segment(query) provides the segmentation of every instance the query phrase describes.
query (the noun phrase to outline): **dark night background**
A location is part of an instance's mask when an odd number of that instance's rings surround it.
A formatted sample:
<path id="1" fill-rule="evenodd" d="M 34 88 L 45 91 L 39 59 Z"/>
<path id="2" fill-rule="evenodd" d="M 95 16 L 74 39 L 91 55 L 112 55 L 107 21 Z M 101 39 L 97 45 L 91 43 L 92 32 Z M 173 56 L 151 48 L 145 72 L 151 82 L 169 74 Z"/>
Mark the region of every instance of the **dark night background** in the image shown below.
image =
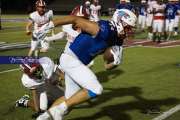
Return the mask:
<path id="1" fill-rule="evenodd" d="M 32 12 L 34 9 L 34 5 L 36 1 L 37 0 L 0 0 L 2 11 L 2 13 L 12 13 L 10 14 L 14 13 L 18 14 L 20 13 L 24 14 L 25 13 Z M 47 4 L 50 9 L 52 9 L 56 12 L 61 12 L 61 13 L 65 12 L 70 11 L 77 5 L 83 3 L 84 0 L 44 0 Z M 110 7 L 115 7 L 115 4 L 119 2 L 119 0 L 100 0 L 101 5 L 103 6 L 103 10 L 105 11 Z M 139 0 L 133 0 L 133 2 L 137 2 Z"/>

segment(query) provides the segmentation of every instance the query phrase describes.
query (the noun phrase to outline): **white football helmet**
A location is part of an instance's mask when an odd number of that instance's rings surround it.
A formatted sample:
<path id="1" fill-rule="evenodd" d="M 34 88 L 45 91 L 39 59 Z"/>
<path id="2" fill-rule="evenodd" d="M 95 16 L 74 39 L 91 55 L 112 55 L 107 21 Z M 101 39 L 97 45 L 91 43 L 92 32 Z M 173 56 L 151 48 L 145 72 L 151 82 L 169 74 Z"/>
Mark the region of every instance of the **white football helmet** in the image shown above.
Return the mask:
<path id="1" fill-rule="evenodd" d="M 35 4 L 37 5 L 35 6 L 39 6 L 44 7 L 46 6 L 46 3 L 42 0 L 37 0 Z"/>
<path id="2" fill-rule="evenodd" d="M 118 25 L 123 23 L 121 22 L 123 22 L 130 26 L 134 27 L 136 23 L 137 19 L 136 15 L 131 11 L 127 9 L 119 9 L 121 10 L 116 10 L 112 18 L 112 20 Z M 124 25 L 123 27 L 125 27 Z"/>

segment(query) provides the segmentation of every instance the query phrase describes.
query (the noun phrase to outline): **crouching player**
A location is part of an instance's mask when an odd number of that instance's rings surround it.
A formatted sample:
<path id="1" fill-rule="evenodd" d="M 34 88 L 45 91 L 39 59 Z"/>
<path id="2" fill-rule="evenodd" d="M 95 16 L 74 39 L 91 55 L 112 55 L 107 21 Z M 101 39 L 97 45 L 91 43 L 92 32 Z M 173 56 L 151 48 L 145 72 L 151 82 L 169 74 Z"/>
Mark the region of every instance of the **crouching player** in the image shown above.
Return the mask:
<path id="1" fill-rule="evenodd" d="M 21 80 L 24 87 L 32 91 L 32 100 L 29 99 L 31 98 L 27 95 L 24 95 L 21 99 L 17 100 L 15 106 L 18 107 L 28 107 L 32 108 L 32 109 L 37 112 L 33 115 L 38 115 L 38 114 L 47 110 L 48 109 L 48 105 L 52 104 L 57 98 L 63 96 L 63 92 L 58 86 L 58 79 L 59 79 L 58 75 L 59 75 L 61 76 L 63 73 L 58 72 L 56 68 L 57 68 L 57 65 L 54 65 L 53 61 L 51 61 L 51 59 L 47 57 L 43 57 L 38 60 L 40 62 L 36 62 L 31 64 L 24 64 L 20 65 L 20 67 L 23 72 L 23 74 Z M 51 92 L 54 92 L 55 90 L 56 94 Z M 58 74 L 57 76 L 56 74 L 57 72 Z"/>
<path id="2" fill-rule="evenodd" d="M 125 9 L 121 9 L 116 11 L 113 16 L 112 20 L 108 21 L 101 20 L 97 23 L 89 21 L 85 19 L 75 16 L 68 16 L 60 18 L 54 21 L 55 26 L 60 25 L 68 24 L 72 24 L 83 31 L 76 37 L 74 41 L 69 47 L 67 51 L 63 53 L 60 57 L 60 63 L 59 68 L 64 72 L 65 76 L 65 94 L 64 99 L 60 98 L 58 99 L 48 111 L 38 117 L 37 120 L 47 120 L 51 118 L 55 120 L 62 120 L 64 115 L 68 109 L 75 105 L 79 104 L 88 100 L 96 97 L 102 94 L 103 89 L 97 78 L 93 72 L 86 65 L 90 63 L 97 55 L 101 54 L 108 48 L 116 45 L 119 46 L 122 42 L 120 38 L 121 33 L 126 33 L 128 28 L 134 27 L 137 19 L 135 14 L 129 10 Z"/>
<path id="3" fill-rule="evenodd" d="M 155 43 L 156 39 L 158 39 L 158 43 L 162 42 L 161 41 L 161 39 L 164 34 L 164 28 L 165 22 L 164 24 L 165 15 L 164 17 L 165 7 L 166 7 L 162 0 L 157 0 L 157 5 L 156 3 L 153 7 L 154 18 L 153 16 L 153 40 Z"/>

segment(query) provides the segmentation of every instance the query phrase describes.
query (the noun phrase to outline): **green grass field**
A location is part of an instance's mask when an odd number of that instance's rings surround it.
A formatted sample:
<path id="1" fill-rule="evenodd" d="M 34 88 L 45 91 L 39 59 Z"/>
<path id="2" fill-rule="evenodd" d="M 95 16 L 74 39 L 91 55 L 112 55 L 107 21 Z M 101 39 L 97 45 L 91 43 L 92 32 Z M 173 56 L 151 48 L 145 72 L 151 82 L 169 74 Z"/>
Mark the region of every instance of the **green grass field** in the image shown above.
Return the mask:
<path id="1" fill-rule="evenodd" d="M 104 90 L 103 94 L 96 99 L 89 103 L 85 103 L 75 107 L 65 118 L 65 120 L 150 120 L 160 114 L 148 114 L 144 113 L 151 107 L 156 107 L 160 108 L 161 112 L 166 111 L 180 103 L 180 73 L 180 68 L 176 66 L 180 61 L 180 54 L 179 56 L 180 47 L 164 48 L 154 48 L 134 47 L 132 48 L 126 48 L 124 51 L 124 55 L 123 64 L 118 67 L 118 68 L 111 71 L 107 71 L 104 69 L 102 56 L 96 57 L 94 67 L 92 68 L 98 77 L 100 82 L 103 84 Z M 1 95 L 0 100 L 0 120 L 31 120 L 31 114 L 34 112 L 30 110 L 32 109 L 20 108 L 13 109 L 14 102 L 20 97 L 26 93 L 30 93 L 22 86 L 20 79 L 22 74 L 19 70 L 11 72 L 0 73 L 0 91 Z M 30 38 L 26 36 L 23 29 L 17 30 L 5 29 L 0 32 L 0 42 L 25 42 L 30 41 Z M 51 48 L 47 54 L 43 54 L 42 56 L 48 56 L 53 59 L 59 57 L 59 53 L 63 50 L 66 41 L 60 41 L 51 44 Z M 1 51 L 0 54 L 1 56 L 6 55 L 27 55 L 28 49 L 17 49 L 15 50 Z M 23 28 L 26 23 L 3 23 L 3 28 L 10 27 L 19 27 Z M 17 68 L 19 65 L 0 65 L 0 72 L 11 69 Z M 180 113 L 178 112 L 171 117 L 165 120 L 179 120 Z M 16 15 L 10 16 L 2 16 L 5 18 L 25 18 L 25 15 L 19 16 Z M 136 38 L 143 39 L 146 35 L 142 33 L 137 35 Z"/>

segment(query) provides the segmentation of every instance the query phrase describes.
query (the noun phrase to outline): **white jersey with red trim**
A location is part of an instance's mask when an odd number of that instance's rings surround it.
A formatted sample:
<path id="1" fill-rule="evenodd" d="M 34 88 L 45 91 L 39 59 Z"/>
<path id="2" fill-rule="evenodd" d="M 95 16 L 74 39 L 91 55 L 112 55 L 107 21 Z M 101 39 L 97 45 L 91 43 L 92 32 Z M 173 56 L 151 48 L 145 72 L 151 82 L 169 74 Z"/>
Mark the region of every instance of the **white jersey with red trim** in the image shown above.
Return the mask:
<path id="1" fill-rule="evenodd" d="M 95 21 L 95 22 L 99 21 L 99 14 L 101 9 L 101 5 L 94 6 L 96 5 L 92 4 L 91 3 L 90 10 L 91 10 L 90 15 L 90 20 Z"/>
<path id="2" fill-rule="evenodd" d="M 30 14 L 29 19 L 33 22 L 34 26 L 34 30 L 38 30 L 40 28 L 45 24 L 51 21 L 53 17 L 53 11 L 51 10 L 47 10 L 49 11 L 45 12 L 45 14 L 41 16 L 40 16 L 38 12 L 36 11 Z"/>
<path id="3" fill-rule="evenodd" d="M 164 4 L 154 4 L 153 9 L 156 13 L 155 12 L 154 16 L 164 16 L 164 13 L 158 12 L 160 10 L 165 10 L 166 5 Z"/>

